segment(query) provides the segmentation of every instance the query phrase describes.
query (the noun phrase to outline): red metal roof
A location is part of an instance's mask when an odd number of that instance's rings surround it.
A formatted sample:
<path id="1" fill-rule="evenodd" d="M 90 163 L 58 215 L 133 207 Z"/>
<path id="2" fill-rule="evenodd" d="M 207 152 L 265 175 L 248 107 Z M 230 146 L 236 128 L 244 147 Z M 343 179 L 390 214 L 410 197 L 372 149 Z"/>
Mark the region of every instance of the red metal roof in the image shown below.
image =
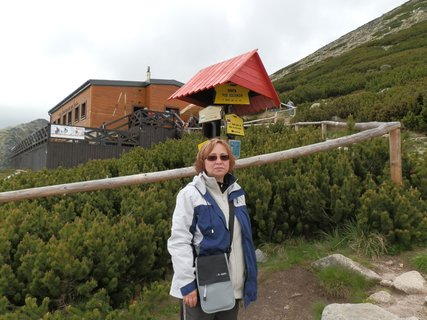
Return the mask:
<path id="1" fill-rule="evenodd" d="M 204 107 L 213 104 L 215 92 L 214 90 L 215 86 L 228 83 L 233 83 L 249 89 L 250 105 L 233 105 L 233 113 L 240 115 L 257 113 L 264 110 L 280 106 L 280 100 L 256 50 L 249 52 L 219 63 L 213 65 L 201 70 L 184 85 L 175 92 L 169 99 L 178 99 Z"/>

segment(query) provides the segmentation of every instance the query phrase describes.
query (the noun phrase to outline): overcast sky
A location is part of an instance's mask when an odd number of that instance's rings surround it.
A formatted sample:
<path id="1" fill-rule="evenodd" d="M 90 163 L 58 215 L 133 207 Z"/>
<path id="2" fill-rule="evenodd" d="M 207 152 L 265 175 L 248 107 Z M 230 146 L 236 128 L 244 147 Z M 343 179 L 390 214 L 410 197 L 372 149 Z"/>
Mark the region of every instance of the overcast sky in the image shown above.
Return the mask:
<path id="1" fill-rule="evenodd" d="M 96 79 L 145 81 L 147 66 L 151 67 L 151 77 L 158 79 L 174 79 L 185 83 L 201 69 L 257 48 L 266 70 L 270 74 L 307 56 L 328 43 L 403 4 L 406 0 L 213 0 L 123 0 L 119 1 L 101 0 L 15 0 L 0 2 L 0 129 L 41 118 L 48 119 L 48 111 L 87 80 Z"/>

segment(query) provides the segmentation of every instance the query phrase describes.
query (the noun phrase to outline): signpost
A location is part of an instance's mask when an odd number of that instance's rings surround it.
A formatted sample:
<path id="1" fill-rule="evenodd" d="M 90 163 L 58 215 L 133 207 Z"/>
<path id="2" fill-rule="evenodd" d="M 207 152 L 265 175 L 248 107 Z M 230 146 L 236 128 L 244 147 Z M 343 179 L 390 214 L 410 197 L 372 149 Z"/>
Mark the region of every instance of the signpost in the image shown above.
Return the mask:
<path id="1" fill-rule="evenodd" d="M 234 114 L 227 114 L 226 116 L 225 114 L 226 133 L 227 135 L 231 135 L 244 136 L 244 134 L 243 119 Z"/>

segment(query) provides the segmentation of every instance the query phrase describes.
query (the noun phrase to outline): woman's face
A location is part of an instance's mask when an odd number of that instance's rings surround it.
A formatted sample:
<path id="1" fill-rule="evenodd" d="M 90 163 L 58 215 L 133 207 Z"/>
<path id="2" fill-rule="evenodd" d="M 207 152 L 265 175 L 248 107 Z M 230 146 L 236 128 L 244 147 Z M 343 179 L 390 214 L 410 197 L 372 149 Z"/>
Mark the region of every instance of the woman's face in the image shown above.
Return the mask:
<path id="1" fill-rule="evenodd" d="M 212 150 L 207 156 L 204 161 L 205 169 L 208 175 L 215 178 L 218 182 L 223 182 L 224 176 L 228 173 L 229 169 L 229 156 L 225 147 L 221 143 L 217 143 Z"/>

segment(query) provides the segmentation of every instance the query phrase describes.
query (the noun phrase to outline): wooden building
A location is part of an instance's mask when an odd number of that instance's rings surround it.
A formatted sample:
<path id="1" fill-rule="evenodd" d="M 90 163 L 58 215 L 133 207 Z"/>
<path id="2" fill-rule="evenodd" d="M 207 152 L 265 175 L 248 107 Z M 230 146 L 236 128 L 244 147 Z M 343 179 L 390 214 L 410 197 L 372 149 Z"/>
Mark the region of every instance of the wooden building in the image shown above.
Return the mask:
<path id="1" fill-rule="evenodd" d="M 95 128 L 102 127 L 107 124 L 130 114 L 137 110 L 144 109 L 161 112 L 175 111 L 179 116 L 179 111 L 188 105 L 185 101 L 167 99 L 184 84 L 176 80 L 150 79 L 147 75 L 147 81 L 140 82 L 136 81 L 98 80 L 91 79 L 87 81 L 66 97 L 48 112 L 50 117 L 50 123 L 71 126 L 75 126 Z"/>
<path id="2" fill-rule="evenodd" d="M 150 79 L 148 70 L 146 81 L 88 80 L 66 97 L 48 112 L 50 117 L 50 124 L 25 138 L 14 147 L 11 157 L 11 163 L 14 168 L 38 170 L 43 168 L 52 169 L 59 166 L 70 167 L 86 162 L 91 159 L 98 159 L 115 158 L 137 146 L 148 148 L 169 138 L 179 138 L 183 123 L 179 117 L 180 111 L 187 106 L 187 102 L 167 99 L 184 84 L 175 80 Z"/>

